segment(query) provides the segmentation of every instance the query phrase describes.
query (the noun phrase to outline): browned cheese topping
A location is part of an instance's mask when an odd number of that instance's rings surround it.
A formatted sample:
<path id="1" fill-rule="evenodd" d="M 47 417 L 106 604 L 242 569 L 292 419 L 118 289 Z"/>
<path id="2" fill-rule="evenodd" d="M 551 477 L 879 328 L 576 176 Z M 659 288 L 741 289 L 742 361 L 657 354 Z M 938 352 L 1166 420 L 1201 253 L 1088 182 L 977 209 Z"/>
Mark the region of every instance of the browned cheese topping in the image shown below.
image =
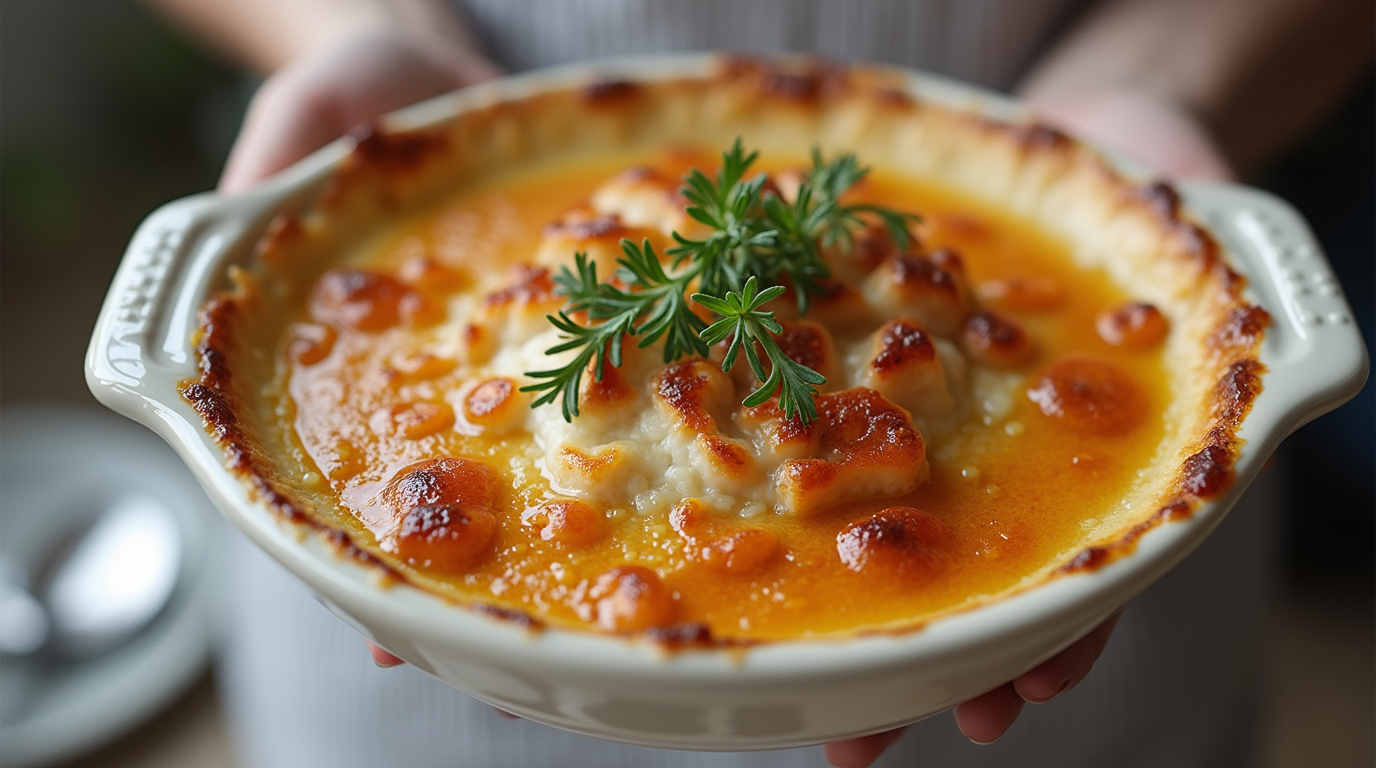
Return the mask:
<path id="1" fill-rule="evenodd" d="M 708 357 L 663 361 L 662 346 L 626 343 L 621 367 L 589 365 L 578 391 L 579 416 L 569 423 L 554 406 L 532 409 L 527 372 L 556 367 L 562 358 L 544 353 L 561 338 L 545 317 L 564 307 L 554 277 L 582 251 L 605 277 L 615 274 L 621 238 L 649 239 L 661 255 L 672 246 L 671 232 L 699 236 L 676 188 L 689 165 L 711 168 L 713 153 L 679 148 L 637 159 L 579 164 L 475 187 L 395 225 L 319 277 L 281 338 L 279 349 L 280 427 L 318 491 L 336 504 L 336 524 L 403 577 L 447 596 L 549 623 L 682 641 L 747 641 L 901 626 L 1016 588 L 1079 538 L 1087 517 L 1112 509 L 1160 444 L 1168 399 L 1162 352 L 1172 328 L 1165 309 L 1129 296 L 1102 272 L 1074 267 L 1064 244 L 1035 226 L 959 195 L 877 170 L 851 197 L 922 215 L 906 249 L 873 221 L 855 231 L 850 247 L 827 246 L 830 274 L 800 317 L 791 291 L 769 304 L 784 329 L 775 339 L 784 355 L 826 376 L 811 423 L 785 417 L 776 399 L 748 408 L 740 403 L 756 384 L 746 364 L 722 373 L 723 342 Z M 1209 447 L 1191 459 L 1188 481 L 1201 495 L 1223 482 Z M 765 157 L 769 191 L 787 200 L 800 185 L 795 166 Z"/>

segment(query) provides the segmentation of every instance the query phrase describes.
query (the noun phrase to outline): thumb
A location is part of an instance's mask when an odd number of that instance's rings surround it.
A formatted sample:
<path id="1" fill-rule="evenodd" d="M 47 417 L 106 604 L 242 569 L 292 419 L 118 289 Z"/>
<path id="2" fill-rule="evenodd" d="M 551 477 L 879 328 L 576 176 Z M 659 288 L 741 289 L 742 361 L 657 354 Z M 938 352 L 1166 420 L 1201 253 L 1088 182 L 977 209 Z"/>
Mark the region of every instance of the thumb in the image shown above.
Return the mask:
<path id="1" fill-rule="evenodd" d="M 243 126 L 228 159 L 217 189 L 225 195 L 242 192 L 328 143 L 349 130 L 340 111 L 326 98 L 310 94 L 293 94 L 271 81 L 263 86 L 251 104 Z"/>

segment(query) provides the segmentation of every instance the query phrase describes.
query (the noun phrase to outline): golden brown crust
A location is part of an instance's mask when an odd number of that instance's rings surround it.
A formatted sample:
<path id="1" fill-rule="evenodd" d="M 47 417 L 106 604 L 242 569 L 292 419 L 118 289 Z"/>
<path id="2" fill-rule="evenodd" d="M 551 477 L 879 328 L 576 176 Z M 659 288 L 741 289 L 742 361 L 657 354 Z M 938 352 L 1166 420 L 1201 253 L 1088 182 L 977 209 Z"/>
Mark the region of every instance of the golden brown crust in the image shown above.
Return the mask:
<path id="1" fill-rule="evenodd" d="M 566 546 L 581 547 L 600 539 L 604 533 L 604 526 L 601 512 L 586 502 L 574 499 L 558 499 L 526 511 L 521 518 L 523 525 L 539 528 L 541 538 L 546 541 L 554 541 Z"/>
<path id="2" fill-rule="evenodd" d="M 1092 357 L 1070 354 L 1053 361 L 1042 373 L 1028 392 L 1028 397 L 1036 404 L 1043 415 L 1074 432 L 1093 435 L 1121 434 L 1137 426 L 1145 414 L 1143 395 L 1130 376 L 1111 363 Z"/>
<path id="3" fill-rule="evenodd" d="M 935 517 L 918 509 L 907 507 L 889 507 L 871 516 L 849 524 L 837 536 L 837 553 L 846 567 L 875 581 L 906 589 L 917 587 L 936 572 L 936 545 L 946 536 L 945 526 Z"/>
<path id="4" fill-rule="evenodd" d="M 688 559 L 720 573 L 730 575 L 746 575 L 757 571 L 779 552 L 780 547 L 777 535 L 766 529 L 748 527 L 731 532 L 696 500 L 689 499 L 674 506 L 669 515 L 670 526 L 681 536 L 687 546 Z"/>
<path id="5" fill-rule="evenodd" d="M 896 496 L 914 488 L 922 481 L 926 466 L 925 443 L 906 412 L 875 391 L 861 387 L 837 393 L 823 394 L 817 398 L 818 420 L 804 428 L 815 435 L 816 449 L 812 454 L 826 458 L 800 458 L 783 461 L 775 478 L 776 489 L 786 508 L 798 513 L 809 513 L 824 509 L 851 498 Z M 778 419 L 779 431 L 793 431 L 793 426 L 782 426 L 798 419 Z"/>
<path id="6" fill-rule="evenodd" d="M 972 360 L 997 368 L 1017 368 L 1030 361 L 1036 352 L 1035 344 L 1018 323 L 991 311 L 981 310 L 968 315 L 961 337 L 962 347 Z"/>
<path id="7" fill-rule="evenodd" d="M 522 157 L 558 153 L 573 143 L 712 141 L 744 131 L 793 150 L 822 139 L 840 146 L 872 147 L 872 162 L 891 162 L 902 173 L 932 173 L 970 194 L 1008 201 L 1020 212 L 1079 245 L 1089 264 L 1104 267 L 1119 281 L 1155 286 L 1144 300 L 1170 311 L 1172 333 L 1197 352 L 1173 350 L 1189 367 L 1186 379 L 1213 384 L 1185 389 L 1168 439 L 1180 449 L 1169 461 L 1169 480 L 1135 497 L 1136 521 L 1095 532 L 1096 540 L 1067 558 L 1061 572 L 1095 568 L 1130 551 L 1142 534 L 1164 521 L 1186 517 L 1204 500 L 1216 497 L 1231 485 L 1240 443 L 1236 433 L 1261 388 L 1260 343 L 1270 316 L 1241 297 L 1245 280 L 1228 266 L 1212 236 L 1184 213 L 1175 189 L 1159 181 L 1137 186 L 1108 167 L 1098 156 L 1053 129 L 1034 124 L 1014 125 L 913 99 L 887 72 L 812 62 L 779 66 L 757 60 L 734 57 L 710 78 L 643 84 L 609 82 L 479 107 L 443 126 L 399 133 L 368 127 L 355 135 L 356 148 L 333 174 L 313 209 L 279 216 L 257 246 L 258 269 L 281 275 L 294 253 L 344 237 L 438 190 L 459 173 L 478 173 Z M 294 523 L 313 526 L 361 561 L 388 568 L 366 531 L 333 528 L 313 497 L 279 465 L 248 394 L 255 381 L 247 347 L 254 345 L 259 296 L 250 278 L 210 301 L 202 311 L 197 350 L 201 375 L 181 388 L 225 452 L 227 465 L 266 507 Z M 321 319 L 367 330 L 435 321 L 422 299 L 428 278 L 404 276 L 396 286 L 349 278 L 318 300 Z M 645 627 L 634 617 L 652 614 L 664 642 L 693 645 L 718 642 L 700 625 L 675 625 L 655 583 L 643 574 L 627 571 L 608 576 L 598 588 L 597 620 L 613 632 Z M 889 253 L 880 240 L 856 270 L 893 273 L 876 290 L 918 291 L 944 297 L 951 311 L 924 323 L 963 325 L 971 307 L 959 264 L 926 255 Z M 492 312 L 532 303 L 538 315 L 557 302 L 548 274 L 527 271 L 485 300 Z M 709 431 L 710 410 L 685 399 L 662 399 L 724 464 L 733 461 L 732 443 Z M 768 438 L 781 445 L 824 442 L 831 438 L 770 413 L 768 404 L 746 415 L 747 422 L 776 424 Z M 558 458 L 598 476 L 616 468 L 614 444 L 600 453 L 571 449 Z M 331 354 L 328 332 L 301 328 L 291 355 L 303 362 Z M 581 239 L 611 237 L 625 224 L 601 214 L 560 233 Z M 480 322 L 467 328 L 469 354 L 493 354 L 501 332 Z M 783 474 L 809 490 L 829 484 L 826 467 L 799 464 Z M 476 608 L 538 626 L 525 614 L 479 603 Z M 831 302 L 845 307 L 848 287 L 816 300 L 818 313 Z M 891 407 L 859 409 L 881 421 L 903 415 Z M 823 420 L 827 430 L 848 429 L 831 421 L 850 423 L 839 411 Z M 823 414 L 859 406 L 825 401 Z M 1110 243 L 1125 244 L 1110 260 L 1099 255 Z M 920 435 L 915 446 L 902 460 L 922 455 Z M 412 572 L 396 571 L 403 580 L 422 581 Z M 903 437 L 897 421 L 884 435 Z"/>

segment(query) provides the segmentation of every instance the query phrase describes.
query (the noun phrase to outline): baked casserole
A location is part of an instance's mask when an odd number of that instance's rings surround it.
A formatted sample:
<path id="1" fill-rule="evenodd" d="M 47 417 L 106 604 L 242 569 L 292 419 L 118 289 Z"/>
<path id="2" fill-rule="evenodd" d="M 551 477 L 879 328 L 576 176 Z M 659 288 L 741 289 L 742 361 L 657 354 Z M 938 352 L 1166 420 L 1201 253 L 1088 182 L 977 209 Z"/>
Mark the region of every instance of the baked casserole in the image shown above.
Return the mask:
<path id="1" fill-rule="evenodd" d="M 1244 283 L 1169 185 L 1126 178 L 1097 154 L 1047 126 L 996 119 L 913 98 L 887 70 L 729 59 L 711 76 L 557 89 L 469 110 L 440 126 L 411 130 L 367 129 L 319 195 L 273 221 L 252 258 L 203 309 L 197 338 L 200 374 L 180 389 L 224 450 L 230 467 L 276 513 L 314 528 L 380 572 L 471 608 L 526 624 L 644 636 L 673 646 L 745 643 L 906 631 L 1120 557 L 1151 527 L 1190 513 L 1231 486 L 1240 426 L 1261 386 L 1260 341 L 1270 318 L 1243 297 Z M 578 303 L 580 280 L 594 269 L 587 293 L 642 301 L 653 280 L 635 277 L 637 263 L 671 281 L 695 263 L 675 250 L 715 234 L 689 181 L 693 172 L 722 188 L 756 185 L 741 218 L 765 221 L 746 234 L 782 236 L 767 206 L 811 214 L 824 201 L 854 212 L 832 232 L 803 228 L 820 268 L 808 274 L 739 274 L 734 296 L 743 301 L 746 277 L 783 291 L 757 307 L 769 322 L 702 345 L 645 332 L 652 318 L 642 312 L 583 360 L 577 336 L 608 324 L 610 315 Z M 690 280 L 661 300 L 698 333 L 725 318 Z M 773 376 L 794 366 L 816 374 L 800 397 Z M 849 184 L 829 187 L 826 175 L 850 162 Z M 734 242 L 748 265 L 767 245 Z"/>

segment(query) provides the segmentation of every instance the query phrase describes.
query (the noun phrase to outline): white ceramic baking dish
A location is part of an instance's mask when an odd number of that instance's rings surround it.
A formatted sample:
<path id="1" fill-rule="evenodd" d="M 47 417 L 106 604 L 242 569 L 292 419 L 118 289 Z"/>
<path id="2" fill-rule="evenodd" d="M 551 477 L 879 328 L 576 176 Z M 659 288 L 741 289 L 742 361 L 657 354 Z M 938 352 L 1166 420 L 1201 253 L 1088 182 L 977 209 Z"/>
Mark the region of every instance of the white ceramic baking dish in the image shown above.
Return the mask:
<path id="1" fill-rule="evenodd" d="M 1097 570 L 1056 579 L 1014 597 L 934 622 L 918 631 L 837 641 L 778 642 L 740 650 L 695 650 L 667 653 L 649 643 L 554 628 L 535 632 L 455 606 L 410 586 L 379 587 L 377 573 L 268 511 L 224 465 L 225 457 L 178 391 L 178 383 L 197 374 L 191 339 L 200 305 L 224 284 L 228 265 L 243 262 L 274 213 L 311 199 L 349 148 L 345 140 L 323 149 L 249 194 L 233 197 L 205 194 L 170 203 L 140 226 L 113 281 L 96 327 L 86 362 L 89 386 L 102 403 L 152 428 L 176 448 L 224 514 L 249 537 L 308 585 L 332 611 L 367 637 L 431 675 L 504 710 L 572 731 L 634 744 L 706 750 L 781 748 L 869 734 L 914 721 L 1018 676 L 1079 638 L 1172 568 L 1209 535 L 1285 436 L 1358 392 L 1367 374 L 1367 355 L 1353 318 L 1326 260 L 1302 219 L 1288 204 L 1260 191 L 1232 185 L 1186 184 L 1181 190 L 1187 211 L 1214 231 L 1237 270 L 1250 278 L 1251 299 L 1275 318 L 1263 345 L 1264 388 L 1239 434 L 1245 440 L 1231 490 L 1187 519 L 1161 525 L 1143 536 L 1134 553 Z M 594 76 L 644 80 L 706 72 L 711 57 L 689 56 L 618 61 L 539 72 L 495 82 L 430 101 L 391 116 L 389 126 L 408 128 L 438 123 L 473 105 L 590 82 Z M 1020 116 L 1018 105 L 992 94 L 913 72 L 907 80 L 914 95 L 1008 119 Z"/>

